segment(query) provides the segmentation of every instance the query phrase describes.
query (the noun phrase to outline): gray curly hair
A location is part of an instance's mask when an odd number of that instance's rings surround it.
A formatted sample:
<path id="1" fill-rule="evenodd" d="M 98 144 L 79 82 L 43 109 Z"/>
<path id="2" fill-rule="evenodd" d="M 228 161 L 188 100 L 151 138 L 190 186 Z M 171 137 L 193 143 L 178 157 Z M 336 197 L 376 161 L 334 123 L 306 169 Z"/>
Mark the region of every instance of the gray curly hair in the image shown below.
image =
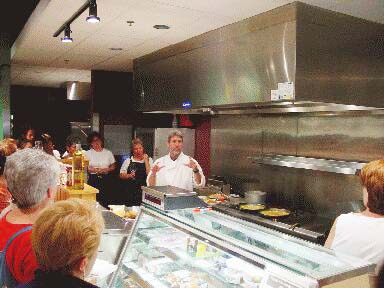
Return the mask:
<path id="1" fill-rule="evenodd" d="M 172 130 L 168 135 L 168 143 L 171 139 L 171 138 L 176 136 L 181 138 L 183 141 L 183 133 L 181 131 L 177 130 Z"/>
<path id="2" fill-rule="evenodd" d="M 16 203 L 19 208 L 29 208 L 43 201 L 47 196 L 47 192 L 49 188 L 54 188 L 57 184 L 60 171 L 60 167 L 58 161 L 52 156 L 40 150 L 28 148 L 26 149 L 20 150 L 8 157 L 5 166 L 4 176 L 7 182 L 8 188 Z"/>

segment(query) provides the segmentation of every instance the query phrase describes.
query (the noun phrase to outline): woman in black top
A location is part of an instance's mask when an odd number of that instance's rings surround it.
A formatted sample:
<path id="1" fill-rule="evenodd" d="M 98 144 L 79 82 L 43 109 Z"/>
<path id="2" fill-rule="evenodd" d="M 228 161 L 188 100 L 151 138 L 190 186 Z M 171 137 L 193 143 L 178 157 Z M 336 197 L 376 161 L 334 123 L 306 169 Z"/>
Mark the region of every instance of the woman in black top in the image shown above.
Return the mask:
<path id="1" fill-rule="evenodd" d="M 123 195 L 121 195 L 121 201 L 127 206 L 140 206 L 142 199 L 142 193 L 141 186 L 146 186 L 146 179 L 153 161 L 148 155 L 144 153 L 143 142 L 137 138 L 132 141 L 132 156 L 124 161 L 121 168 L 120 173 L 120 178 L 124 180 L 124 184 Z"/>

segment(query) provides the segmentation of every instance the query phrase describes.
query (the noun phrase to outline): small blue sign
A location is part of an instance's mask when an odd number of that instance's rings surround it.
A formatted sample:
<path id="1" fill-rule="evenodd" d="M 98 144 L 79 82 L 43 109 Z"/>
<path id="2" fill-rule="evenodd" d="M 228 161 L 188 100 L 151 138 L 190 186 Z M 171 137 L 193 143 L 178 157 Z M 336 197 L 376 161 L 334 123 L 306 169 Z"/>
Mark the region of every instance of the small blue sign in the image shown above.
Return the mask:
<path id="1" fill-rule="evenodd" d="M 192 107 L 192 102 L 188 100 L 189 101 L 184 101 L 182 104 L 182 108 L 185 109 L 191 109 Z"/>

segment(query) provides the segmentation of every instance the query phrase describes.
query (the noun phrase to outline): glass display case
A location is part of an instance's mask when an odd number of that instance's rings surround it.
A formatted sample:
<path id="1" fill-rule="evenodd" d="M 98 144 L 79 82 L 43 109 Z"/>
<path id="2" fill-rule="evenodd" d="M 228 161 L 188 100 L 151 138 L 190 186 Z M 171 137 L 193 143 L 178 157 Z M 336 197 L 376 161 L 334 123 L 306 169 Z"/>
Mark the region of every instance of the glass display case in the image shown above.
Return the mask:
<path id="1" fill-rule="evenodd" d="M 169 211 L 162 211 L 146 206 L 141 209 L 128 241 L 122 250 L 117 270 L 110 281 L 110 287 L 122 288 L 145 287 L 199 288 L 218 287 L 269 288 L 314 288 L 374 271 L 374 265 L 345 255 L 337 254 L 318 245 L 251 223 L 207 209 L 185 209 Z"/>

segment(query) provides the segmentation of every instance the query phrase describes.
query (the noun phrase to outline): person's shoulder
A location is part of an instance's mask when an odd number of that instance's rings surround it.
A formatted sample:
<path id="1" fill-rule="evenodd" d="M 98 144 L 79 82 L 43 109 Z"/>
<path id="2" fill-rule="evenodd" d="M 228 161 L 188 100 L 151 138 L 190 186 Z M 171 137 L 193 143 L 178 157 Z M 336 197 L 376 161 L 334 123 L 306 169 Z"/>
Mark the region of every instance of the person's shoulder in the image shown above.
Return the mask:
<path id="1" fill-rule="evenodd" d="M 130 156 L 129 158 L 127 158 L 123 161 L 122 166 L 129 165 L 131 161 L 131 160 Z"/>
<path id="2" fill-rule="evenodd" d="M 21 258 L 26 256 L 26 255 L 31 253 L 32 249 L 32 229 L 29 230 L 24 232 L 17 236 L 12 242 L 9 247 L 11 254 L 17 253 Z M 12 231 L 13 229 L 12 234 L 13 236 L 17 231 L 21 230 L 20 225 L 11 224 L 8 226 Z"/>
<path id="3" fill-rule="evenodd" d="M 170 155 L 165 155 L 155 160 L 155 162 L 159 162 L 168 158 L 169 156 Z"/>
<path id="4" fill-rule="evenodd" d="M 113 154 L 109 149 L 103 148 L 102 152 L 108 154 L 112 154 L 113 156 Z"/>

